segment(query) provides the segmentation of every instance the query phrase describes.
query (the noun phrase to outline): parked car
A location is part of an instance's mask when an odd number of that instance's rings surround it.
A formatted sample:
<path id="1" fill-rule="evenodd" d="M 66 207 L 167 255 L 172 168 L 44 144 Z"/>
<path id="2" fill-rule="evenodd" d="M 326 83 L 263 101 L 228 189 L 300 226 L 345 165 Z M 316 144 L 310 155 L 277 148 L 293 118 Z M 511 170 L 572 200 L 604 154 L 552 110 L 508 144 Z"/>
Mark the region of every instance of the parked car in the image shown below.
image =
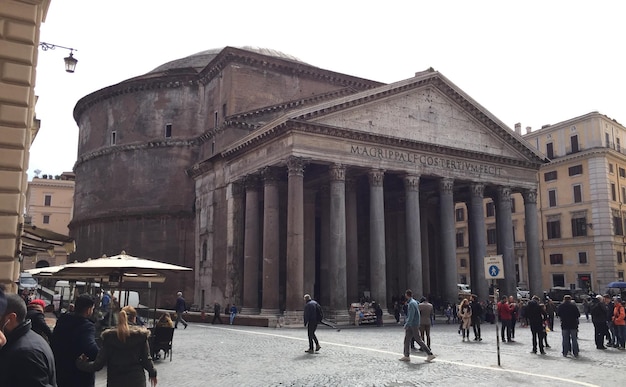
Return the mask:
<path id="1" fill-rule="evenodd" d="M 459 293 L 466 294 L 472 294 L 470 286 L 466 284 L 457 284 L 458 290 Z"/>
<path id="2" fill-rule="evenodd" d="M 530 297 L 530 291 L 527 289 L 523 289 L 519 287 L 516 288 L 517 292 L 517 299 L 529 299 Z"/>
<path id="3" fill-rule="evenodd" d="M 38 286 L 38 281 L 29 273 L 24 273 L 24 272 L 20 274 L 18 282 L 18 287 L 20 291 L 26 289 L 32 292 L 36 290 Z"/>

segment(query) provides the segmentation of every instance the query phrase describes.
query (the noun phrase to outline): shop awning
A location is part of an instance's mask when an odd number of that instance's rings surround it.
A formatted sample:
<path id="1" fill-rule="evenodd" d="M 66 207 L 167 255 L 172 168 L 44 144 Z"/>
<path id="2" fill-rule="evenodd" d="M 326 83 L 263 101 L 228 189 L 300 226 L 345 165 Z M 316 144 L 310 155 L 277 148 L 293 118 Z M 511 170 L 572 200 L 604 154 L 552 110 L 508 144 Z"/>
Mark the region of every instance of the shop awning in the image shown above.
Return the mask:
<path id="1" fill-rule="evenodd" d="M 22 247 L 21 252 L 23 256 L 33 256 L 39 253 L 46 252 L 51 256 L 54 256 L 54 248 L 58 246 L 62 246 L 68 254 L 75 252 L 75 244 L 74 239 L 68 236 L 54 232 L 50 230 L 32 225 L 24 225 L 21 239 L 22 243 Z"/>

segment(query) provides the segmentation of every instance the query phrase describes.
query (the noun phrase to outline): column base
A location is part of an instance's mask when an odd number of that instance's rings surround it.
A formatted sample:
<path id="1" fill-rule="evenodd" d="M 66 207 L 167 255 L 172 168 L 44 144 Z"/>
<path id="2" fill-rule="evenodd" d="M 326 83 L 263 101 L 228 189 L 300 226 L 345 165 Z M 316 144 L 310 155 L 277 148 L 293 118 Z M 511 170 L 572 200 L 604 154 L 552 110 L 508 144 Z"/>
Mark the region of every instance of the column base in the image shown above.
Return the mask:
<path id="1" fill-rule="evenodd" d="M 243 315 L 257 315 L 259 314 L 259 310 L 258 308 L 242 307 L 241 311 L 239 313 Z"/>
<path id="2" fill-rule="evenodd" d="M 260 312 L 260 315 L 263 316 L 277 316 L 281 315 L 281 313 L 279 309 L 272 309 L 262 308 Z"/>
<path id="3" fill-rule="evenodd" d="M 339 309 L 337 310 L 328 310 L 325 314 L 324 319 L 329 320 L 333 322 L 337 325 L 349 325 L 352 321 L 348 310 L 344 309 Z"/>
<path id="4" fill-rule="evenodd" d="M 283 321 L 285 326 L 289 326 L 302 327 L 304 323 L 303 312 L 304 311 L 285 311 L 283 315 L 282 323 Z"/>

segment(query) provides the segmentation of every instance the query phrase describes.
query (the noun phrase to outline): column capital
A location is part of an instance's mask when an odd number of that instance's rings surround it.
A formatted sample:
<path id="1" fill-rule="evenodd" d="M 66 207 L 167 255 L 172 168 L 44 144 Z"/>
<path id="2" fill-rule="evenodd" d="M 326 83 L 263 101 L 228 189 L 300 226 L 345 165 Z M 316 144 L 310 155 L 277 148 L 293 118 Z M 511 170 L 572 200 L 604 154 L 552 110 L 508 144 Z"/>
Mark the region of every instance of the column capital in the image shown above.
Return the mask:
<path id="1" fill-rule="evenodd" d="M 258 175 L 256 174 L 250 174 L 245 176 L 242 180 L 246 191 L 254 191 L 259 189 L 260 187 L 260 180 Z"/>
<path id="2" fill-rule="evenodd" d="M 368 173 L 368 177 L 370 185 L 371 186 L 377 187 L 381 187 L 383 186 L 384 174 L 384 170 L 380 169 L 373 169 L 375 170 L 370 170 Z"/>
<path id="3" fill-rule="evenodd" d="M 484 194 L 485 184 L 481 183 L 474 183 L 470 185 L 471 196 L 474 197 L 484 198 Z"/>
<path id="4" fill-rule="evenodd" d="M 408 191 L 418 192 L 419 190 L 419 184 L 420 176 L 415 174 L 406 174 L 403 178 L 404 180 L 405 190 Z"/>
<path id="5" fill-rule="evenodd" d="M 261 174 L 263 181 L 265 185 L 277 185 L 280 179 L 279 171 L 276 167 L 272 167 L 266 166 L 268 167 L 264 167 L 261 171 Z"/>
<path id="6" fill-rule="evenodd" d="M 288 172 L 289 176 L 303 176 L 305 167 L 308 163 L 304 159 L 300 157 L 293 156 L 288 158 L 286 163 L 288 168 Z"/>
<path id="7" fill-rule="evenodd" d="M 330 182 L 331 181 L 345 181 L 346 177 L 345 175 L 346 169 L 345 165 L 339 164 L 334 164 L 329 167 Z"/>
<path id="8" fill-rule="evenodd" d="M 528 189 L 523 192 L 523 194 L 524 202 L 530 204 L 536 204 L 537 202 L 537 190 L 535 189 Z"/>
<path id="9" fill-rule="evenodd" d="M 506 186 L 499 186 L 497 189 L 499 202 L 500 201 L 505 201 L 509 202 L 511 199 L 511 188 Z"/>
<path id="10" fill-rule="evenodd" d="M 454 179 L 450 178 L 442 178 L 440 181 L 440 189 L 442 193 L 452 194 L 453 192 L 454 183 Z"/>
<path id="11" fill-rule="evenodd" d="M 245 183 L 244 178 L 240 180 L 236 181 L 231 184 L 232 188 L 232 196 L 235 198 L 241 198 L 244 196 L 245 190 Z"/>

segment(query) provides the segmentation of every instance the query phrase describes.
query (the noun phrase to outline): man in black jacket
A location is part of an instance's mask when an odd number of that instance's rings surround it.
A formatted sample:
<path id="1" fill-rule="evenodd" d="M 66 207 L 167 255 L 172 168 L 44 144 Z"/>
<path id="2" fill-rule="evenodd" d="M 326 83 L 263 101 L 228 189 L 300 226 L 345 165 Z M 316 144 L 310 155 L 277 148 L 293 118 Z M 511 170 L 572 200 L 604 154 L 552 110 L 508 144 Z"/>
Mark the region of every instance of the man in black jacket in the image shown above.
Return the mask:
<path id="1" fill-rule="evenodd" d="M 56 380 L 54 357 L 48 343 L 39 335 L 31 330 L 30 320 L 25 320 L 26 312 L 26 306 L 22 298 L 15 294 L 7 294 L 6 299 L 6 309 L 0 319 L 0 326 L 6 337 L 6 342 L 0 349 L 0 387 L 34 386 L 57 387 Z"/>
<path id="2" fill-rule="evenodd" d="M 562 337 L 562 352 L 564 357 L 566 357 L 570 351 L 576 359 L 579 353 L 579 348 L 577 338 L 577 332 L 580 314 L 578 307 L 573 302 L 570 295 L 565 295 L 562 302 L 557 309 L 557 313 L 561 321 Z"/>
<path id="3" fill-rule="evenodd" d="M 539 341 L 539 348 L 541 354 L 545 354 L 543 343 L 543 338 L 542 334 L 543 330 L 543 312 L 539 303 L 539 296 L 534 295 L 527 305 L 525 311 L 525 316 L 529 323 L 532 335 L 532 353 L 537 354 L 537 341 Z"/>
<path id="4" fill-rule="evenodd" d="M 95 324 L 88 318 L 92 315 L 95 303 L 91 296 L 85 294 L 78 297 L 75 303 L 75 312 L 61 315 L 53 332 L 51 342 L 56 362 L 58 383 L 58 387 L 93 387 L 95 383 L 95 373 L 79 371 L 74 362 L 84 353 L 91 362 L 95 360 L 99 349 L 95 341 Z"/>
<path id="5" fill-rule="evenodd" d="M 304 325 L 309 329 L 307 329 L 309 345 L 309 349 L 304 352 L 312 354 L 321 349 L 321 347 L 315 333 L 318 324 L 322 317 L 321 315 L 321 308 L 317 302 L 311 299 L 310 294 L 305 294 L 304 299 L 306 303 L 304 309 Z M 315 351 L 313 345 L 315 342 Z"/>
<path id="6" fill-rule="evenodd" d="M 592 301 L 590 309 L 592 320 L 594 327 L 594 333 L 596 348 L 602 350 L 607 349 L 603 344 L 604 337 L 607 335 L 608 328 L 606 319 L 607 315 L 606 306 L 603 301 L 603 295 L 597 295 Z"/>

